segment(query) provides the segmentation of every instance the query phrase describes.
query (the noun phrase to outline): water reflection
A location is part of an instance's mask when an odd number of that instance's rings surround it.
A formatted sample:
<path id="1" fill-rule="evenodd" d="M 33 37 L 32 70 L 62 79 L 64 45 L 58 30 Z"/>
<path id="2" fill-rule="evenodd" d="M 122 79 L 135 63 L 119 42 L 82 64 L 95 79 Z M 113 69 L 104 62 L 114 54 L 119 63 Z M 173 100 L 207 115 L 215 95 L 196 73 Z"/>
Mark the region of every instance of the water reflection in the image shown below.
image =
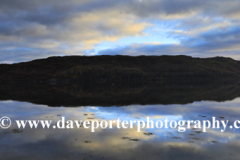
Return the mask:
<path id="1" fill-rule="evenodd" d="M 128 160 L 154 159 L 236 159 L 240 156 L 239 152 L 240 146 L 240 135 L 238 130 L 227 128 L 225 132 L 221 134 L 220 129 L 208 129 L 205 134 L 198 129 L 188 129 L 184 132 L 180 133 L 175 129 L 164 128 L 160 129 L 144 129 L 141 133 L 136 132 L 136 128 L 130 129 L 97 129 L 95 133 L 91 133 L 89 129 L 79 128 L 81 129 L 30 129 L 28 128 L 18 132 L 16 130 L 16 123 L 12 127 L 6 130 L 0 130 L 0 155 L 4 159 L 110 159 L 130 159 Z M 206 101 L 196 102 L 184 105 L 177 104 L 165 105 L 134 105 L 118 107 L 114 106 L 110 107 L 92 106 L 70 108 L 62 107 L 54 108 L 43 105 L 38 105 L 26 102 L 10 101 L 0 101 L 0 117 L 5 116 L 11 117 L 12 121 L 19 119 L 51 119 L 55 122 L 63 116 L 67 119 L 75 120 L 92 120 L 97 119 L 114 120 L 118 118 L 125 120 L 146 120 L 147 116 L 153 120 L 166 119 L 164 118 L 179 120 L 188 120 L 207 119 L 211 120 L 212 116 L 222 119 L 233 121 L 240 118 L 240 97 L 230 101 L 220 102 Z"/>
<path id="2" fill-rule="evenodd" d="M 8 100 L 25 101 L 37 104 L 43 104 L 54 107 L 65 106 L 104 106 L 119 106 L 136 104 L 140 104 L 144 105 L 149 104 L 183 104 L 192 103 L 196 101 L 207 100 L 220 101 L 232 100 L 235 98 L 240 97 L 240 82 L 234 81 L 212 81 L 208 80 L 204 81 L 185 81 L 177 81 L 165 83 L 160 82 L 156 84 L 143 83 L 143 84 L 97 84 L 77 84 L 73 83 L 67 84 L 57 84 L 53 85 L 45 84 L 5 84 L 0 86 L 0 100 Z"/>

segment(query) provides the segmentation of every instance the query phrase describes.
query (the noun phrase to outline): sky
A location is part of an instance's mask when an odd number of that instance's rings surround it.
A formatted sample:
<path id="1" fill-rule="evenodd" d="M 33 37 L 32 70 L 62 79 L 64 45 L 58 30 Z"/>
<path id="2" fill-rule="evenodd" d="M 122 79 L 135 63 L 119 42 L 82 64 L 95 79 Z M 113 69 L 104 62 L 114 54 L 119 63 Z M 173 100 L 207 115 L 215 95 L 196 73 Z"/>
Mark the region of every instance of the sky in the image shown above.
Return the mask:
<path id="1" fill-rule="evenodd" d="M 240 0 L 69 0 L 65 1 L 55 0 L 1 0 L 0 5 L 0 63 L 13 63 L 29 61 L 35 59 L 44 58 L 52 56 L 86 55 L 86 56 L 99 55 L 129 55 L 133 56 L 144 55 L 186 55 L 196 57 L 209 57 L 222 56 L 240 60 Z"/>

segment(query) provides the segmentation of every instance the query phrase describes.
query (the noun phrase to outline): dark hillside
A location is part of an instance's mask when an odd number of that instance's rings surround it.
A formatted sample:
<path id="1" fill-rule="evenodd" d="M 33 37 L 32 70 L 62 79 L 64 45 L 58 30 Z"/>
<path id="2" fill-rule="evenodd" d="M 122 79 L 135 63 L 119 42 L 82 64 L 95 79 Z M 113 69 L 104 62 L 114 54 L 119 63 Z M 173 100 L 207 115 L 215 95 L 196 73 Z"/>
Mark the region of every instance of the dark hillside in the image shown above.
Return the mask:
<path id="1" fill-rule="evenodd" d="M 66 81 L 85 82 L 93 81 L 100 82 L 120 82 L 118 83 L 129 81 L 133 82 L 152 81 L 158 82 L 167 80 L 188 79 L 208 79 L 231 78 L 240 78 L 240 62 L 229 58 L 220 57 L 210 58 L 194 58 L 187 56 L 140 56 L 136 57 L 126 56 L 93 56 L 89 57 L 85 56 L 69 56 L 65 57 L 51 57 L 46 59 L 42 59 L 21 63 L 9 65 L 4 64 L 0 65 L 0 83 L 19 82 L 50 82 Z"/>

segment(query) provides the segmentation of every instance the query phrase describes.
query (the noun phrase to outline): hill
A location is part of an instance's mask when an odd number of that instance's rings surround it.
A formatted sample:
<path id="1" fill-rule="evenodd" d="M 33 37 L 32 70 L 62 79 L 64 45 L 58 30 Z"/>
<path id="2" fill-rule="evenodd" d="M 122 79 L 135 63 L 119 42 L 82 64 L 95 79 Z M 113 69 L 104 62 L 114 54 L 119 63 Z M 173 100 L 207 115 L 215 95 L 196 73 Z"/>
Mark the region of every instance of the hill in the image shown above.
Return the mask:
<path id="1" fill-rule="evenodd" d="M 140 56 L 136 57 L 126 56 L 107 56 L 77 56 L 55 57 L 51 57 L 44 59 L 40 59 L 22 63 L 12 64 L 0 64 L 0 83 L 33 82 L 35 83 L 40 82 L 48 82 L 53 83 L 74 81 L 75 82 L 94 82 L 101 83 L 110 82 L 129 83 L 127 82 L 138 83 L 149 81 L 159 82 L 163 81 L 183 79 L 210 79 L 229 78 L 240 79 L 240 62 L 229 58 L 220 57 L 210 58 L 194 58 L 187 56 Z"/>

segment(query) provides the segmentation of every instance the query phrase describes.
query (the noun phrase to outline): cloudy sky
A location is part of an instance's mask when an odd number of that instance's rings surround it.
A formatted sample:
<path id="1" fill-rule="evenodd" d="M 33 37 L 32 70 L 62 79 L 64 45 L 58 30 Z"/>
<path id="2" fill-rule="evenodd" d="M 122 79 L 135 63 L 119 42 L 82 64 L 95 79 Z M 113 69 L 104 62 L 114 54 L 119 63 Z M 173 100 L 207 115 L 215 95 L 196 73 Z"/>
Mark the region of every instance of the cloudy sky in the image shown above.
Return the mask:
<path id="1" fill-rule="evenodd" d="M 240 0 L 69 0 L 65 1 L 55 0 L 1 0 L 0 5 L 0 63 L 13 63 L 27 61 L 39 58 L 45 58 L 51 56 L 76 55 L 130 55 L 134 56 L 141 55 L 188 55 L 196 57 L 202 57 L 225 56 L 240 60 Z"/>

